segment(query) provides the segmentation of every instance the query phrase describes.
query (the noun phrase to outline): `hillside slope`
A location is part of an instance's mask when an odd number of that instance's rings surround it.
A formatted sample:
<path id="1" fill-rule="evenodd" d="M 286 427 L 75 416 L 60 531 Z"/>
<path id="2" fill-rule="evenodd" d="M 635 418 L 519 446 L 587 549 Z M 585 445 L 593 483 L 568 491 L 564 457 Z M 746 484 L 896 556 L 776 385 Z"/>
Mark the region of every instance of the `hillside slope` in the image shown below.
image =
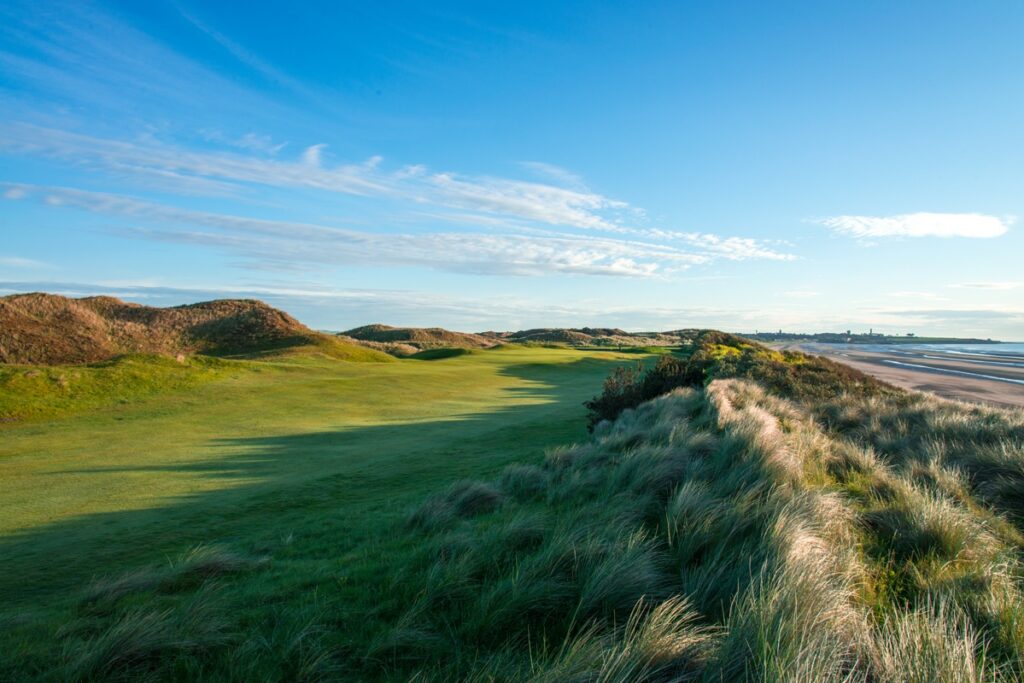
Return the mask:
<path id="1" fill-rule="evenodd" d="M 470 333 L 456 332 L 440 328 L 393 327 L 381 324 L 373 324 L 351 329 L 341 334 L 361 341 L 382 342 L 394 342 L 412 344 L 422 349 L 444 346 L 472 348 L 483 348 L 495 345 L 493 341 L 480 335 Z"/>
<path id="2" fill-rule="evenodd" d="M 312 331 L 287 314 L 258 300 L 219 300 L 167 308 L 157 308 L 126 302 L 110 297 L 91 297 L 76 299 L 45 293 L 11 295 L 0 298 L 0 362 L 11 364 L 73 364 L 103 361 L 122 354 L 149 353 L 172 355 L 183 353 L 201 353 L 215 355 L 240 354 L 308 345 L 322 346 L 327 353 L 345 356 L 341 343 L 328 336 Z M 357 355 L 374 355 L 370 351 L 358 350 Z"/>
<path id="3" fill-rule="evenodd" d="M 405 606 L 392 615 L 393 627 L 378 637 L 368 656 L 422 680 L 639 681 L 1021 681 L 1024 652 L 1024 535 L 1024 413 L 949 402 L 884 386 L 852 371 L 829 379 L 830 364 L 794 354 L 785 356 L 727 335 L 708 333 L 697 352 L 704 376 L 596 424 L 591 441 L 548 453 L 543 463 L 510 466 L 496 481 L 459 482 L 427 501 L 409 516 L 410 533 L 424 545 L 421 566 L 405 573 Z M 833 394 L 823 400 L 811 378 L 823 380 Z"/>
<path id="4" fill-rule="evenodd" d="M 618 328 L 584 328 L 539 328 L 508 332 L 483 332 L 482 336 L 503 342 L 522 343 L 563 344 L 571 346 L 594 347 L 670 346 L 677 346 L 688 343 L 693 331 L 679 331 L 659 333 L 630 333 Z"/>

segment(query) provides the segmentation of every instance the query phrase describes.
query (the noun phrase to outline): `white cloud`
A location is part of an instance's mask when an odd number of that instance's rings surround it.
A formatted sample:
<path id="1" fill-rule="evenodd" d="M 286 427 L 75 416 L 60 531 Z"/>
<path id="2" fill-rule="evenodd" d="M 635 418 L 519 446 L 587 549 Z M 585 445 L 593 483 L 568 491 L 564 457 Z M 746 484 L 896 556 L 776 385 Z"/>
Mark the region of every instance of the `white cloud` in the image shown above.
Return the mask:
<path id="1" fill-rule="evenodd" d="M 562 186 L 575 190 L 584 192 L 589 191 L 583 179 L 578 175 L 566 169 L 553 164 L 537 161 L 523 161 L 520 165 L 535 173 L 539 177 L 544 178 Z"/>
<path id="2" fill-rule="evenodd" d="M 158 229 L 134 226 L 119 229 L 121 234 L 160 241 L 203 245 L 238 253 L 265 266 L 289 267 L 298 264 L 401 264 L 426 266 L 457 272 L 514 275 L 531 275 L 561 273 L 645 277 L 668 273 L 711 261 L 714 256 L 668 245 L 613 238 L 551 233 L 529 234 L 505 234 L 446 232 L 421 233 L 369 232 L 302 222 L 265 220 L 243 216 L 187 210 L 116 195 L 63 188 L 48 188 L 20 185 L 25 197 L 34 197 L 50 205 L 67 207 L 166 226 Z"/>
<path id="3" fill-rule="evenodd" d="M 327 146 L 324 144 L 311 145 L 303 151 L 302 158 L 303 163 L 312 167 L 319 168 L 321 164 L 321 152 Z"/>
<path id="4" fill-rule="evenodd" d="M 0 149 L 51 156 L 142 178 L 155 177 L 165 182 L 179 181 L 185 189 L 193 189 L 197 183 L 226 183 L 225 189 L 250 184 L 274 187 L 298 187 L 356 196 L 374 196 L 493 214 L 552 225 L 624 233 L 630 230 L 614 223 L 610 214 L 627 208 L 628 204 L 598 194 L 538 183 L 490 177 L 466 177 L 444 172 L 430 172 L 421 166 L 405 166 L 390 174 L 380 169 L 380 157 L 372 157 L 364 163 L 327 167 L 322 162 L 323 144 L 308 146 L 297 161 L 249 156 L 227 152 L 186 150 L 150 139 L 129 142 L 95 137 L 26 124 L 8 124 L 0 128 Z"/>
<path id="5" fill-rule="evenodd" d="M 1007 281 L 1001 282 L 975 282 L 961 283 L 948 285 L 949 287 L 956 288 L 991 290 L 1011 290 L 1022 286 L 1023 282 Z"/>
<path id="6" fill-rule="evenodd" d="M 787 261 L 796 260 L 796 255 L 780 252 L 767 246 L 764 242 L 750 238 L 730 237 L 724 237 L 707 233 L 686 233 L 666 231 L 650 230 L 643 233 L 655 238 L 662 237 L 669 240 L 683 242 L 704 252 L 730 260 L 737 261 L 756 259 Z"/>
<path id="7" fill-rule="evenodd" d="M 1014 221 L 1014 218 L 1000 218 L 989 215 L 973 213 L 960 214 L 921 212 L 887 217 L 842 215 L 823 219 L 818 222 L 838 233 L 860 238 L 909 237 L 941 237 L 992 238 L 1005 234 Z"/>
<path id="8" fill-rule="evenodd" d="M 132 234 L 153 239 L 190 242 L 247 254 L 253 267 L 295 268 L 297 263 L 342 263 L 415 264 L 463 272 L 511 274 L 572 273 L 641 277 L 666 276 L 689 267 L 721 260 L 793 260 L 796 256 L 781 252 L 761 240 L 699 232 L 668 231 L 630 226 L 637 212 L 625 202 L 590 191 L 579 182 L 570 187 L 511 179 L 437 172 L 413 164 L 387 171 L 378 155 L 356 164 L 328 165 L 322 157 L 323 143 L 308 146 L 296 159 L 267 156 L 268 139 L 254 137 L 234 146 L 260 148 L 262 154 L 244 154 L 231 151 L 186 149 L 146 137 L 130 141 L 101 138 L 27 124 L 0 124 L 0 149 L 54 157 L 132 177 L 149 179 L 185 191 L 225 191 L 241 195 L 266 187 L 311 189 L 333 194 L 369 197 L 390 210 L 374 223 L 385 226 L 380 231 L 361 232 L 322 225 L 199 212 L 143 202 L 125 196 L 12 184 L 4 195 L 10 199 L 21 199 L 30 188 L 48 205 L 73 207 L 99 213 L 175 225 L 171 230 L 134 226 Z M 432 215 L 444 224 L 409 234 L 395 231 L 416 216 Z M 541 164 L 545 172 L 573 180 L 564 169 Z"/>
<path id="9" fill-rule="evenodd" d="M 50 264 L 33 259 L 11 256 L 0 256 L 0 266 L 5 266 L 13 268 L 38 269 L 49 269 L 55 267 Z"/>
<path id="10" fill-rule="evenodd" d="M 793 291 L 788 291 L 783 293 L 785 297 L 800 299 L 807 299 L 816 297 L 820 295 L 820 293 L 815 291 L 801 290 L 795 290 Z"/>
<path id="11" fill-rule="evenodd" d="M 896 291 L 889 293 L 889 296 L 898 298 L 919 299 L 926 300 L 943 301 L 947 299 L 932 292 L 914 291 Z"/>
<path id="12" fill-rule="evenodd" d="M 646 241 L 678 243 L 713 260 L 719 258 L 730 260 L 763 259 L 785 261 L 796 257 L 778 251 L 759 240 L 697 232 L 684 232 L 632 227 L 624 222 L 638 213 L 626 203 L 582 188 L 574 189 L 541 183 L 485 176 L 472 177 L 430 171 L 421 165 L 406 165 L 391 173 L 381 168 L 381 157 L 374 156 L 361 163 L 329 167 L 322 162 L 323 144 L 309 146 L 297 160 L 244 155 L 230 152 L 185 150 L 147 138 L 130 142 L 99 138 L 25 124 L 0 125 L 0 148 L 52 156 L 152 180 L 190 192 L 218 191 L 239 194 L 252 185 L 282 188 L 307 188 L 345 195 L 368 196 L 408 206 L 430 206 L 462 212 L 464 216 L 480 215 L 480 224 L 519 224 L 522 230 L 533 224 L 553 229 L 603 232 Z"/>
<path id="13" fill-rule="evenodd" d="M 566 189 L 549 185 L 497 178 L 462 178 L 449 173 L 437 173 L 427 177 L 422 185 L 417 188 L 423 198 L 429 201 L 451 207 L 510 216 L 551 225 L 558 225 L 612 232 L 627 233 L 629 229 L 615 224 L 599 212 L 625 208 L 628 204 L 592 193 Z"/>
<path id="14" fill-rule="evenodd" d="M 211 129 L 204 129 L 199 131 L 200 135 L 207 141 L 221 144 L 249 151 L 275 155 L 288 145 L 284 142 L 275 143 L 271 137 L 250 132 L 236 138 L 228 136 L 217 130 Z"/>
<path id="15" fill-rule="evenodd" d="M 142 178 L 153 176 L 163 179 L 178 178 L 187 190 L 194 181 L 223 183 L 238 190 L 240 185 L 249 184 L 278 187 L 302 187 L 351 195 L 381 195 L 393 192 L 388 180 L 364 165 L 354 164 L 325 168 L 311 162 L 319 162 L 319 146 L 308 147 L 301 159 L 293 161 L 222 152 L 188 150 L 149 139 L 143 139 L 129 142 L 95 137 L 25 124 L 10 124 L 0 127 L 0 147 L 19 152 L 41 154 Z"/>
<path id="16" fill-rule="evenodd" d="M 268 220 L 243 216 L 189 210 L 117 195 L 72 189 L 18 185 L 23 197 L 35 198 L 47 204 L 166 226 L 158 229 L 135 225 L 119 229 L 119 233 L 138 238 L 199 245 L 235 252 L 253 260 L 252 266 L 293 268 L 298 264 L 340 264 L 419 265 L 457 272 L 482 274 L 529 275 L 560 273 L 638 277 L 666 276 L 681 270 L 722 259 L 761 258 L 775 259 L 782 255 L 759 249 L 748 241 L 703 234 L 685 246 L 625 238 L 535 230 L 504 234 L 443 231 L 410 233 L 390 231 L 370 232 L 304 222 Z"/>

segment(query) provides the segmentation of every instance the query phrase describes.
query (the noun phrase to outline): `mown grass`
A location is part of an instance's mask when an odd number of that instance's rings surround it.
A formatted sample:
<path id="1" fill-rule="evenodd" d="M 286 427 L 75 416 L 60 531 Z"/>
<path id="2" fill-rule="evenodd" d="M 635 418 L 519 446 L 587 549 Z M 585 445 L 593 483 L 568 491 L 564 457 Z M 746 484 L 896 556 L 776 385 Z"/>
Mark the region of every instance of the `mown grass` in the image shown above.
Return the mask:
<path id="1" fill-rule="evenodd" d="M 510 347 L 436 362 L 340 363 L 319 353 L 291 353 L 245 362 L 209 361 L 243 369 L 188 388 L 139 395 L 131 401 L 76 406 L 77 413 L 0 427 L 0 505 L 0 559 L 6 569 L 0 577 L 0 680 L 75 677 L 98 680 L 149 675 L 181 679 L 296 680 L 328 673 L 344 679 L 354 652 L 365 650 L 383 627 L 373 609 L 391 601 L 385 568 L 403 565 L 416 547 L 398 530 L 414 502 L 460 478 L 497 475 L 505 464 L 539 458 L 545 447 L 579 438 L 585 431 L 581 402 L 624 355 Z M 214 547 L 251 561 L 237 571 L 178 575 L 179 558 L 196 546 Z M 139 638 L 145 654 L 110 663 L 87 653 L 125 649 L 130 638 Z M 210 623 L 214 630 L 192 629 Z"/>
<path id="2" fill-rule="evenodd" d="M 233 376 L 251 369 L 247 364 L 204 356 L 182 357 L 180 361 L 167 356 L 149 355 L 125 355 L 109 361 L 84 365 L 56 366 L 22 366 L 0 365 L 0 423 L 8 423 L 49 419 L 75 413 L 136 402 L 155 395 L 191 390 L 203 384 Z"/>
<path id="3" fill-rule="evenodd" d="M 86 364 L 46 366 L 0 365 L 0 424 L 47 420 L 69 415 L 140 402 L 150 398 L 174 393 L 189 392 L 204 384 L 264 370 L 266 365 L 254 361 L 319 358 L 356 363 L 388 363 L 396 361 L 392 356 L 356 345 L 344 343 L 327 336 L 319 336 L 312 342 L 296 346 L 274 347 L 240 356 L 220 357 L 205 355 L 181 355 L 177 357 L 153 354 L 126 354 L 107 361 Z"/>

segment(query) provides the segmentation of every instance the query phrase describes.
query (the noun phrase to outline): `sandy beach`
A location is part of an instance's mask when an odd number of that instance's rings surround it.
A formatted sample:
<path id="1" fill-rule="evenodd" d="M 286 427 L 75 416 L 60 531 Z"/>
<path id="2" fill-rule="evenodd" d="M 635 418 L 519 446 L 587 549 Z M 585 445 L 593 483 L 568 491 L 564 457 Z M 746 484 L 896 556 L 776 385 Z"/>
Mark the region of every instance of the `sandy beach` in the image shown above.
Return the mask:
<path id="1" fill-rule="evenodd" d="M 994 346 L 992 351 L 980 351 L 969 353 L 957 353 L 936 348 L 911 348 L 812 343 L 785 343 L 772 345 L 776 348 L 801 351 L 826 357 L 853 367 L 899 387 L 930 392 L 946 398 L 1011 407 L 1024 407 L 1024 354 L 996 353 L 998 347 Z"/>

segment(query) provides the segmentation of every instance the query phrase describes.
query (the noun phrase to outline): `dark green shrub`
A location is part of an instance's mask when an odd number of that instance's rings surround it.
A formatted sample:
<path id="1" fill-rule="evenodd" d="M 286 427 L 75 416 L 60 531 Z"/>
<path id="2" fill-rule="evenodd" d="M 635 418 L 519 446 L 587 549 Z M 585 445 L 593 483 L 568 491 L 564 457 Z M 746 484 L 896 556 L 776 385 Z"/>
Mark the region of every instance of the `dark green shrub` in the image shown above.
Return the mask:
<path id="1" fill-rule="evenodd" d="M 896 394 L 892 387 L 857 370 L 821 357 L 786 351 L 777 351 L 737 336 L 712 330 L 698 335 L 693 352 L 686 358 L 665 355 L 651 368 L 645 372 L 639 364 L 634 368 L 617 368 L 605 382 L 602 394 L 586 402 L 590 429 L 603 420 L 613 420 L 625 410 L 680 387 L 705 385 L 716 378 L 740 378 L 753 380 L 775 394 L 800 402 L 822 402 L 847 393 L 863 397 Z"/>
<path id="2" fill-rule="evenodd" d="M 667 355 L 661 357 L 653 367 L 645 371 L 639 362 L 634 368 L 617 367 L 605 381 L 602 394 L 583 404 L 589 409 L 588 420 L 590 429 L 603 420 L 614 420 L 626 409 L 634 408 L 646 401 L 683 386 L 700 386 L 703 382 L 704 375 L 701 364 Z"/>

